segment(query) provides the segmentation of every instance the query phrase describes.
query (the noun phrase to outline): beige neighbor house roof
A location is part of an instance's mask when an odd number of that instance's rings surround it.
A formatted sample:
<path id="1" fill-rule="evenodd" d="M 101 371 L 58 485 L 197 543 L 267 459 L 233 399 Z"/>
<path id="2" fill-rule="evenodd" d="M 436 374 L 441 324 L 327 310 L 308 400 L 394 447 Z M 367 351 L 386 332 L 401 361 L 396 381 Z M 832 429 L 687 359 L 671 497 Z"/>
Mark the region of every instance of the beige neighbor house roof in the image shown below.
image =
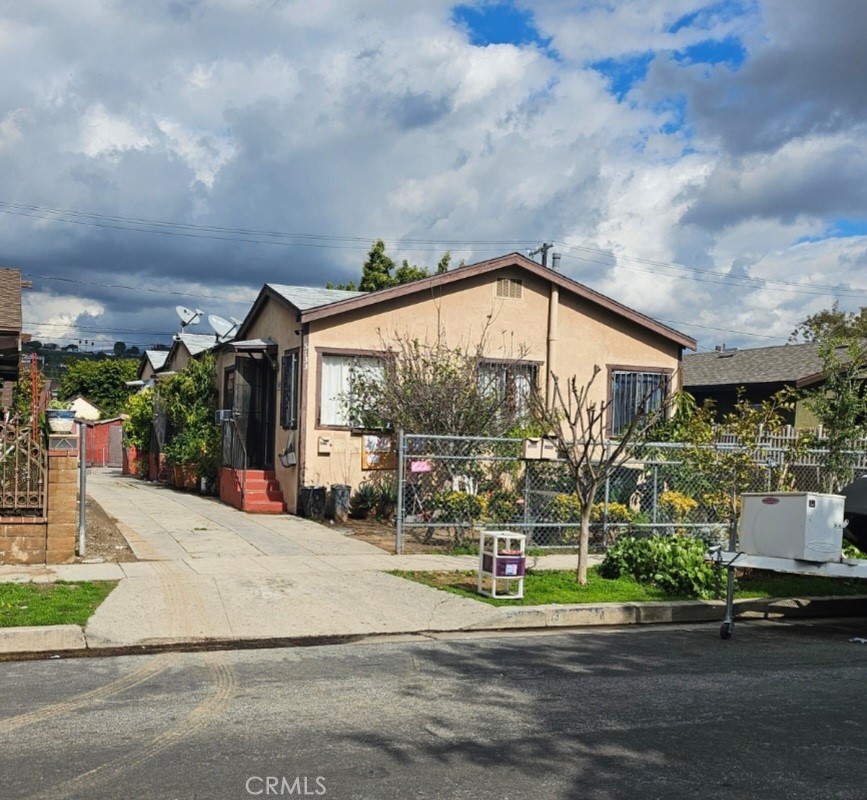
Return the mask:
<path id="1" fill-rule="evenodd" d="M 734 386 L 767 383 L 783 383 L 801 387 L 820 380 L 824 363 L 819 354 L 820 344 L 815 342 L 770 347 L 691 354 L 686 355 L 683 360 L 683 375 L 684 387 L 688 392 L 691 387 Z"/>
<path id="2" fill-rule="evenodd" d="M 420 293 L 429 293 L 443 287 L 476 276 L 508 267 L 517 267 L 554 283 L 562 289 L 618 315 L 622 318 L 649 330 L 686 348 L 694 350 L 697 346 L 695 340 L 655 320 L 585 286 L 545 267 L 518 253 L 511 254 L 458 268 L 405 284 L 368 293 L 266 284 L 263 288 L 238 332 L 239 339 L 249 328 L 265 301 L 270 298 L 289 306 L 297 312 L 299 322 L 308 322 L 360 309 L 393 299 Z"/>

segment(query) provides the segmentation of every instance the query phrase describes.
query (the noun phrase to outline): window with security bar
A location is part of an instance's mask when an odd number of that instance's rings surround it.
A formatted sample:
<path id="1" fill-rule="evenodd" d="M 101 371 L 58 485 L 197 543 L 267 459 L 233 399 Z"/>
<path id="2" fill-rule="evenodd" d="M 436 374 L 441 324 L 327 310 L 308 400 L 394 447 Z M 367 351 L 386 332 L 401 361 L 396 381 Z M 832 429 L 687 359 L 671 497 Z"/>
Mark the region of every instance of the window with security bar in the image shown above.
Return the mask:
<path id="1" fill-rule="evenodd" d="M 529 411 L 529 398 L 537 383 L 538 364 L 523 362 L 504 362 L 486 361 L 478 366 L 479 384 L 483 389 L 496 392 L 505 413 L 510 418 L 521 417 Z"/>
<path id="2" fill-rule="evenodd" d="M 298 414 L 298 378 L 299 350 L 295 349 L 287 352 L 283 355 L 281 369 L 281 426 L 285 429 L 296 429 Z"/>
<path id="3" fill-rule="evenodd" d="M 668 374 L 664 372 L 653 372 L 622 370 L 611 370 L 610 399 L 609 413 L 610 417 L 610 432 L 612 436 L 617 436 L 627 427 L 635 415 L 641 412 L 651 413 L 662 407 L 668 388 Z"/>

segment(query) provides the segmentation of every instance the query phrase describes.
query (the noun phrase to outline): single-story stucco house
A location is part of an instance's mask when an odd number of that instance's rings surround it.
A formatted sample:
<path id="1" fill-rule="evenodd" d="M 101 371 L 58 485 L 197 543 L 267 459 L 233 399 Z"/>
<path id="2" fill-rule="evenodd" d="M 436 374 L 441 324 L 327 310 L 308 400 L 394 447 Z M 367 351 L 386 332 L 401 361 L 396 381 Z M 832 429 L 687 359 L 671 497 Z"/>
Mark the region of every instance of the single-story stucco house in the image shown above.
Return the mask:
<path id="1" fill-rule="evenodd" d="M 695 340 L 516 252 L 398 286 L 370 293 L 265 284 L 233 340 L 216 348 L 218 384 L 226 434 L 220 491 L 222 500 L 251 511 L 298 511 L 300 488 L 313 485 L 349 484 L 355 487 L 380 463 L 368 451 L 372 437 L 352 427 L 341 398 L 348 390 L 351 370 L 382 353 L 383 339 L 403 335 L 434 341 L 441 329 L 449 345 L 476 341 L 488 330 L 489 372 L 501 385 L 523 390 L 532 384 L 544 391 L 551 374 L 586 382 L 597 364 L 604 372 L 594 387 L 601 398 L 614 400 L 609 428 L 615 433 L 630 411 L 639 390 L 655 384 L 667 391 L 676 388 L 684 349 L 695 349 Z M 521 353 L 520 369 L 512 362 Z"/>

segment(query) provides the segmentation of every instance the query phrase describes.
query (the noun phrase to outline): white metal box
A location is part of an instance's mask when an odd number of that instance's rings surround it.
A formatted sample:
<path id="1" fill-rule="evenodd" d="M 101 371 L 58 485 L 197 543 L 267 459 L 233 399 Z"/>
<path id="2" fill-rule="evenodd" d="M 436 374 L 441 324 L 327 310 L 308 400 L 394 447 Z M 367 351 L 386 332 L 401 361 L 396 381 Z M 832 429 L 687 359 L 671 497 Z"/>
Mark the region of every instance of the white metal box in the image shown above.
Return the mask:
<path id="1" fill-rule="evenodd" d="M 838 495 L 807 493 L 747 493 L 740 496 L 742 502 L 739 529 L 739 550 L 749 555 L 783 558 L 814 562 L 841 561 L 845 497 Z"/>

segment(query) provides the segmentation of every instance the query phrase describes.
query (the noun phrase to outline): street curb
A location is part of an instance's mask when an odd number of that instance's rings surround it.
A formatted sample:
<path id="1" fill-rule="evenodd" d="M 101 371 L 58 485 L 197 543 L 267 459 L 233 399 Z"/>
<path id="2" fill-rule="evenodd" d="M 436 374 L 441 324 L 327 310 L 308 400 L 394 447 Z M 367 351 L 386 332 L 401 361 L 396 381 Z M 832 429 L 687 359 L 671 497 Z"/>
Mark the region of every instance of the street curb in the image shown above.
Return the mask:
<path id="1" fill-rule="evenodd" d="M 546 605 L 522 607 L 500 607 L 501 615 L 496 619 L 472 626 L 466 630 L 568 627 L 618 626 L 642 624 L 691 623 L 722 621 L 725 611 L 725 601 L 710 600 L 706 601 L 687 601 L 608 603 L 588 605 Z M 867 615 L 867 595 L 813 598 L 782 598 L 744 599 L 735 601 L 735 616 L 739 619 L 760 619 L 839 617 Z"/>
<path id="2" fill-rule="evenodd" d="M 19 654 L 41 655 L 66 654 L 72 651 L 85 651 L 87 646 L 84 630 L 78 625 L 53 625 L 51 626 L 34 626 L 7 628 L 0 628 L 0 654 Z"/>
<path id="3" fill-rule="evenodd" d="M 655 624 L 681 624 L 723 621 L 725 606 L 724 601 L 694 601 L 607 603 L 588 605 L 546 605 L 509 608 L 501 607 L 499 615 L 482 623 L 463 628 L 382 633 L 370 632 L 348 634 L 234 639 L 165 639 L 134 645 L 90 645 L 81 627 L 72 625 L 0 629 L 0 661 L 39 659 L 49 657 L 100 657 L 159 653 L 309 647 L 377 641 L 419 640 L 436 635 L 524 630 L 569 629 Z M 808 598 L 744 599 L 735 602 L 735 617 L 741 620 L 758 619 L 839 618 L 867 616 L 867 595 Z"/>

